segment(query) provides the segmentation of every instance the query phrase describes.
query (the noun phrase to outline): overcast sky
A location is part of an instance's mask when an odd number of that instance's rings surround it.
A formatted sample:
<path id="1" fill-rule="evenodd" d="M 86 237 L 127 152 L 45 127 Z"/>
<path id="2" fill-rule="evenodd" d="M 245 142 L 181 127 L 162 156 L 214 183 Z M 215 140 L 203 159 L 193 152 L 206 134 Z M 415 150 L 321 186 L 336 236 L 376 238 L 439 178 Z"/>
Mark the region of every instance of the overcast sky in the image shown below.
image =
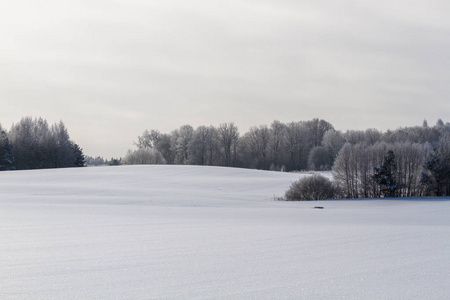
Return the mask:
<path id="1" fill-rule="evenodd" d="M 421 124 L 425 118 L 432 125 L 439 118 L 450 122 L 450 0 L 347 1 L 259 0 L 195 0 L 141 0 L 71 0 L 15 0 L 2 2 L 0 13 L 0 123 L 7 129 L 24 116 L 41 117 L 52 123 L 63 120 L 73 140 L 79 144 L 87 155 L 109 158 L 123 156 L 144 129 L 158 129 L 162 132 L 168 132 L 182 125 L 217 125 L 224 122 L 234 122 L 243 134 L 252 125 L 269 124 L 274 120 L 285 122 L 323 118 L 340 130 L 375 128 L 382 130 Z"/>

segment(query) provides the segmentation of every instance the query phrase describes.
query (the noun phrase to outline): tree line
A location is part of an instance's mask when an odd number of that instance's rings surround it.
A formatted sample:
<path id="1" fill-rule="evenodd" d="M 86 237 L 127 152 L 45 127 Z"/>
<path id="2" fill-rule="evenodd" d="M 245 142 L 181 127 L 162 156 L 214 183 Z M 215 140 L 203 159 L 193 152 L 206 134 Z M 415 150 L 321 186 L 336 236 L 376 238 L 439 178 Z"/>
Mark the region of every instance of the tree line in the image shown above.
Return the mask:
<path id="1" fill-rule="evenodd" d="M 270 124 L 251 127 L 249 131 L 241 135 L 234 123 L 224 123 L 217 126 L 200 126 L 195 129 L 189 125 L 184 125 L 170 133 L 162 133 L 155 129 L 145 130 L 135 143 L 137 150 L 129 150 L 121 163 L 128 164 L 179 164 L 225 166 L 285 171 L 320 170 L 332 170 L 335 180 L 339 185 L 342 197 L 355 198 L 389 197 L 394 196 L 405 197 L 435 195 L 450 195 L 450 123 L 440 120 L 432 127 L 425 120 L 421 126 L 405 127 L 384 132 L 375 129 L 338 131 L 326 120 L 312 119 L 314 120 L 285 123 L 275 121 Z M 390 174 L 377 174 L 383 167 L 383 163 L 385 168 L 390 167 Z M 390 152 L 390 166 L 385 162 Z M 391 176 L 390 181 L 385 180 L 387 175 Z"/>
<path id="2" fill-rule="evenodd" d="M 234 123 L 223 123 L 216 127 L 212 126 L 200 126 L 195 129 L 189 125 L 184 125 L 170 133 L 162 133 L 156 129 L 145 130 L 135 143 L 138 149 L 127 153 L 123 160 L 124 164 L 142 163 L 148 159 L 152 163 L 183 164 L 198 165 L 224 166 L 263 169 L 264 170 L 284 170 L 289 171 L 309 169 L 308 156 L 312 149 L 322 145 L 325 133 L 334 131 L 334 127 L 324 120 L 314 119 L 309 121 L 292 122 L 287 124 L 275 120 L 270 126 L 264 125 L 252 127 L 248 132 L 242 135 Z M 328 166 L 321 166 L 322 168 L 331 167 L 331 161 L 327 161 Z"/>
<path id="3" fill-rule="evenodd" d="M 17 124 L 13 124 L 11 128 L 7 133 L 0 124 L 0 170 L 16 170 L 51 168 L 78 167 L 84 166 L 84 155 L 82 150 L 79 145 L 72 141 L 69 136 L 68 131 L 63 122 L 61 121 L 50 126 L 46 120 L 39 118 L 24 117 Z"/>
<path id="4" fill-rule="evenodd" d="M 122 164 L 181 164 L 237 167 L 281 171 L 332 170 L 335 181 L 339 185 L 340 197 L 355 198 L 390 197 L 405 197 L 434 195 L 439 196 L 450 195 L 450 123 L 440 120 L 432 127 L 425 120 L 421 126 L 405 127 L 384 132 L 375 129 L 338 131 L 328 121 L 317 119 L 285 123 L 274 121 L 269 125 L 253 126 L 242 136 L 234 123 L 223 123 L 218 126 L 200 126 L 195 129 L 189 125 L 184 125 L 168 133 L 162 133 L 156 129 L 145 130 L 135 143 L 137 149 L 128 151 L 124 158 L 107 160 L 100 157 L 86 157 L 87 163 L 96 165 L 101 164 L 117 165 Z M 0 170 L 77 167 L 85 165 L 85 157 L 80 147 L 70 139 L 67 129 L 62 121 L 51 126 L 42 118 L 25 117 L 18 123 L 13 125 L 8 132 L 0 126 Z"/>

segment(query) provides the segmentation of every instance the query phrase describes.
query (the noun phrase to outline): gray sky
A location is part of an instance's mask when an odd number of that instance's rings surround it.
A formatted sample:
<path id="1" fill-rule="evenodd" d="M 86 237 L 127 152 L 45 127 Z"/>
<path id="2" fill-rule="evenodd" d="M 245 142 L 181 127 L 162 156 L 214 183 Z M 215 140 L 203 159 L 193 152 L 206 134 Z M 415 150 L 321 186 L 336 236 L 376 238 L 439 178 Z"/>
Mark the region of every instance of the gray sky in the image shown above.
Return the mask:
<path id="1" fill-rule="evenodd" d="M 97 0 L 15 0 L 2 2 L 0 13 L 0 123 L 7 129 L 24 116 L 43 117 L 51 123 L 63 120 L 73 140 L 79 144 L 88 156 L 122 157 L 145 128 L 168 132 L 182 125 L 217 125 L 224 122 L 234 122 L 243 134 L 251 125 L 270 124 L 275 119 L 284 122 L 307 120 L 317 117 L 327 120 L 340 130 L 375 128 L 382 130 L 421 124 L 424 118 L 433 125 L 439 117 L 449 122 L 450 106 L 450 0 L 347 1 L 259 0 L 194 0 L 163 0 L 159 1 Z"/>

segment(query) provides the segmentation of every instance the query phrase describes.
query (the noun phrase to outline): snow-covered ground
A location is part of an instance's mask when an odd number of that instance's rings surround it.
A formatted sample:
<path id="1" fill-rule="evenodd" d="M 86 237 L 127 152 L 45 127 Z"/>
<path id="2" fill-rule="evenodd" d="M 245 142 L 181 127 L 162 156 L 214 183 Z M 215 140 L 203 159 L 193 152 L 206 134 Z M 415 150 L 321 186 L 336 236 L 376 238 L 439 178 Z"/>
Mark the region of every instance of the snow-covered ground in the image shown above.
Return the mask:
<path id="1" fill-rule="evenodd" d="M 293 181 L 304 175 L 228 168 L 182 166 L 121 166 L 112 167 L 0 172 L 0 299 L 297 299 L 448 299 L 450 294 L 450 199 L 368 200 L 341 200 L 314 202 L 289 202 L 273 201 L 274 197 L 281 196 Z M 325 209 L 313 209 L 318 204 Z"/>

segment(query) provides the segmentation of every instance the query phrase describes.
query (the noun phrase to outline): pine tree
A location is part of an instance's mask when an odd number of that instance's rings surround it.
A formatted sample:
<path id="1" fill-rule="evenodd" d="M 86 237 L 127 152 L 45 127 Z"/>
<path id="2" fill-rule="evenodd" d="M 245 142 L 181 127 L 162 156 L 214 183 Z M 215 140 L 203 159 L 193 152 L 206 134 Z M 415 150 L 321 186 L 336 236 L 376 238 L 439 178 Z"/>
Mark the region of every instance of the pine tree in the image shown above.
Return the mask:
<path id="1" fill-rule="evenodd" d="M 12 145 L 9 142 L 9 140 L 5 131 L 0 127 L 0 170 L 11 170 L 15 169 L 15 159 L 13 153 Z"/>
<path id="2" fill-rule="evenodd" d="M 85 164 L 85 157 L 79 145 L 75 143 L 73 143 L 73 148 L 75 159 L 74 163 L 74 167 L 83 167 Z"/>
<path id="3" fill-rule="evenodd" d="M 424 165 L 425 172 L 421 174 L 420 184 L 426 187 L 426 192 L 428 195 L 443 196 L 450 194 L 450 165 L 448 161 L 446 161 L 441 152 L 436 149 L 434 153 L 427 159 Z"/>
<path id="4" fill-rule="evenodd" d="M 401 187 L 397 182 L 396 177 L 397 170 L 397 166 L 395 162 L 395 156 L 393 151 L 389 150 L 385 156 L 383 164 L 380 168 L 375 168 L 375 173 L 372 178 L 380 187 L 381 192 L 384 197 L 398 197 L 398 192 Z"/>

